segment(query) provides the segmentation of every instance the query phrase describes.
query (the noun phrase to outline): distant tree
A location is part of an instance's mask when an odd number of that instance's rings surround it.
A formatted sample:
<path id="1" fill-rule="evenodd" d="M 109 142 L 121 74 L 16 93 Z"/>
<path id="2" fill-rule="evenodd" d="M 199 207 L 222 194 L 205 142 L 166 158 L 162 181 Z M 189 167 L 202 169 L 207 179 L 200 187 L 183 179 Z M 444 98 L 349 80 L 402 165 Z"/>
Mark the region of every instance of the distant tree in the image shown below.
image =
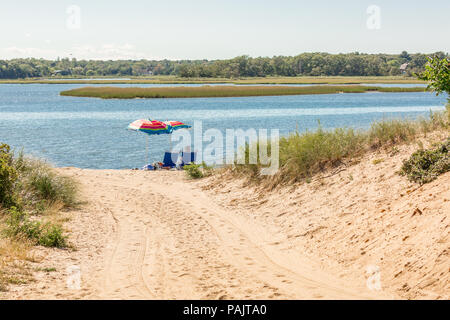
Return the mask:
<path id="1" fill-rule="evenodd" d="M 405 59 L 403 60 L 410 61 L 411 59 L 411 58 L 407 51 L 403 51 L 400 55 L 400 58 Z"/>
<path id="2" fill-rule="evenodd" d="M 225 60 L 180 60 L 176 61 L 166 60 L 112 60 L 106 61 L 59 58 L 57 60 L 29 59 L 0 60 L 0 79 L 11 79 L 48 76 L 57 71 L 59 75 L 94 76 L 115 76 L 146 75 L 150 70 L 156 75 L 174 75 L 182 77 L 223 77 L 228 78 L 278 76 L 363 76 L 396 75 L 402 73 L 399 69 L 401 64 L 408 62 L 407 76 L 424 72 L 428 54 L 410 54 L 405 51 L 399 55 L 354 53 L 344 54 L 314 53 L 303 53 L 293 57 L 289 56 L 260 57 L 254 58 L 245 55 Z M 433 55 L 441 59 L 448 59 L 448 55 L 443 52 L 438 52 Z"/>

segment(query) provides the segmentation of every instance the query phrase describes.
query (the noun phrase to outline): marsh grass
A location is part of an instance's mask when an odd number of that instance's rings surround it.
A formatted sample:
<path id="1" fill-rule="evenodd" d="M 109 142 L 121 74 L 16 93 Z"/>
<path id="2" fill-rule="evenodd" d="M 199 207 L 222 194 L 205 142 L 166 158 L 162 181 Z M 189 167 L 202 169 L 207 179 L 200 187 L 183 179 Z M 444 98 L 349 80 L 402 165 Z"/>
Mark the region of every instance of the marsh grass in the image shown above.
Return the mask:
<path id="1" fill-rule="evenodd" d="M 188 98 L 211 97 L 230 97 L 253 96 L 268 96 L 293 95 L 326 94 L 349 93 L 382 92 L 424 92 L 427 88 L 419 87 L 408 88 L 364 86 L 348 85 L 350 86 L 309 86 L 305 87 L 293 86 L 211 86 L 189 87 L 158 87 L 144 88 L 130 87 L 126 88 L 120 87 L 84 87 L 60 92 L 61 96 L 92 97 L 106 99 L 122 99 L 145 98 Z"/>
<path id="2" fill-rule="evenodd" d="M 332 130 L 325 130 L 320 126 L 314 131 L 308 131 L 301 133 L 297 131 L 285 137 L 281 137 L 279 143 L 279 152 L 280 168 L 274 176 L 260 176 L 261 165 L 249 164 L 241 165 L 237 164 L 229 169 L 232 173 L 269 188 L 274 188 L 279 185 L 292 184 L 292 183 L 310 181 L 312 176 L 325 170 L 357 161 L 363 155 L 368 152 L 382 148 L 390 148 L 396 151 L 396 145 L 412 141 L 420 134 L 440 129 L 448 130 L 450 126 L 449 116 L 450 107 L 446 106 L 448 111 L 431 113 L 430 117 L 417 120 L 386 120 L 374 122 L 368 130 L 357 130 L 350 128 L 340 128 Z M 249 147 L 247 144 L 246 153 L 248 158 Z"/>

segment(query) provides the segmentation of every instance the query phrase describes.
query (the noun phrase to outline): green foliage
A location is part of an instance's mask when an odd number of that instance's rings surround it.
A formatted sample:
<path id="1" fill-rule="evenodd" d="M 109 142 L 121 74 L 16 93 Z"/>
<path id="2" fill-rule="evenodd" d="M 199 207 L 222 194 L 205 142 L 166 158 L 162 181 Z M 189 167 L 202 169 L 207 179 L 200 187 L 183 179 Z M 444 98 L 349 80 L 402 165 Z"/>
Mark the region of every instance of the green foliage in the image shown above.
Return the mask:
<path id="1" fill-rule="evenodd" d="M 56 174 L 52 168 L 44 162 L 40 160 L 24 157 L 23 153 L 19 153 L 17 157 L 14 158 L 13 165 L 16 169 L 19 175 L 19 182 L 18 186 L 22 197 L 28 204 L 32 204 L 38 211 L 43 211 L 46 205 L 56 202 L 60 202 L 67 207 L 71 207 L 76 205 L 76 201 L 77 185 L 73 179 Z"/>
<path id="2" fill-rule="evenodd" d="M 60 94 L 64 96 L 93 97 L 107 99 L 155 98 L 186 98 L 209 97 L 225 97 L 248 96 L 263 96 L 286 95 L 319 94 L 350 93 L 362 93 L 370 91 L 385 92 L 422 92 L 426 89 L 421 87 L 412 88 L 390 87 L 354 86 L 309 86 L 305 87 L 297 86 L 206 86 L 197 87 L 153 87 L 149 88 L 125 87 L 86 87 L 63 91 Z"/>
<path id="3" fill-rule="evenodd" d="M 192 163 L 184 166 L 183 168 L 186 172 L 187 176 L 193 179 L 199 179 L 208 176 L 212 173 L 212 169 L 209 165 L 208 167 L 205 162 L 202 162 L 202 164 L 198 164 Z"/>
<path id="4" fill-rule="evenodd" d="M 274 187 L 279 184 L 284 184 L 308 180 L 313 175 L 325 169 L 336 167 L 343 163 L 354 160 L 365 153 L 378 148 L 393 147 L 399 143 L 411 141 L 421 132 L 419 121 L 393 120 L 374 122 L 370 129 L 364 131 L 347 128 L 342 128 L 331 130 L 324 130 L 320 125 L 316 131 L 296 132 L 286 137 L 281 137 L 279 143 L 279 159 L 280 167 L 276 175 L 268 177 L 260 175 L 261 164 L 249 164 L 235 165 L 233 172 L 242 174 L 252 180 L 259 181 L 265 179 L 267 186 Z M 434 130 L 449 127 L 450 121 L 446 112 L 430 113 L 430 118 L 421 120 L 426 123 L 429 130 Z M 245 151 L 249 153 L 249 145 Z M 396 152 L 394 147 L 392 153 Z M 375 160 L 374 164 L 380 162 Z"/>
<path id="5" fill-rule="evenodd" d="M 0 144 L 0 206 L 7 208 L 12 206 L 17 205 L 17 199 L 15 189 L 15 185 L 18 179 L 18 175 L 16 170 L 13 165 L 13 157 L 9 146 L 5 144 Z"/>
<path id="6" fill-rule="evenodd" d="M 40 236 L 38 240 L 38 244 L 43 246 L 50 247 L 55 247 L 62 248 L 67 246 L 67 237 L 63 235 L 63 231 L 60 225 L 50 224 L 46 224 L 42 231 Z"/>
<path id="7" fill-rule="evenodd" d="M 39 221 L 33 221 L 22 211 L 12 206 L 8 211 L 9 216 L 6 221 L 7 226 L 4 231 L 5 234 L 10 237 L 23 238 L 30 240 L 36 244 L 48 247 L 64 247 L 67 245 L 66 238 L 63 234 L 61 226 L 50 223 L 43 223 Z"/>
<path id="8" fill-rule="evenodd" d="M 41 166 L 40 170 L 36 170 L 31 173 L 29 178 L 30 188 L 35 194 L 38 199 L 43 199 L 52 202 L 61 201 L 66 206 L 73 206 L 76 201 L 76 186 L 73 181 L 73 180 L 67 177 L 57 175 L 48 168 L 42 168 Z"/>
<path id="9" fill-rule="evenodd" d="M 438 94 L 445 92 L 450 95 L 450 58 L 444 58 L 440 59 L 439 57 L 435 56 L 428 58 L 428 62 L 425 67 L 425 71 L 419 75 L 419 78 L 429 82 L 429 87 Z"/>
<path id="10" fill-rule="evenodd" d="M 20 152 L 15 158 L 8 145 L 0 144 L 0 205 L 6 210 L 3 210 L 4 234 L 9 237 L 29 239 L 36 244 L 51 247 L 66 247 L 66 238 L 63 234 L 61 226 L 49 222 L 44 223 L 35 217 L 30 217 L 30 213 L 43 213 L 51 205 L 56 202 L 68 207 L 76 204 L 76 198 L 77 186 L 71 178 L 61 176 L 56 174 L 51 167 L 42 161 L 27 158 Z"/>
<path id="11" fill-rule="evenodd" d="M 186 165 L 182 168 L 186 171 L 186 173 L 190 178 L 195 179 L 203 178 L 203 173 L 201 170 L 201 165 L 195 164 L 191 163 L 193 164 Z"/>
<path id="12" fill-rule="evenodd" d="M 421 149 L 413 153 L 409 159 L 404 161 L 400 172 L 401 175 L 407 176 L 408 180 L 421 184 L 421 185 L 435 180 L 438 176 L 450 170 L 450 158 L 449 154 L 450 144 L 450 137 L 443 143 L 433 149 L 425 150 Z"/>
<path id="13" fill-rule="evenodd" d="M 410 121 L 398 119 L 394 119 L 392 120 L 387 120 L 379 121 L 372 123 L 371 127 L 368 132 L 368 136 L 369 144 L 373 147 L 379 147 L 383 145 L 390 144 L 394 144 L 407 141 L 416 135 L 416 124 L 414 121 Z M 432 122 L 429 120 L 423 120 L 431 126 Z"/>
<path id="14" fill-rule="evenodd" d="M 171 75 L 186 78 L 200 77 L 205 78 L 229 78 L 279 76 L 291 77 L 296 76 L 387 76 L 400 74 L 399 66 L 405 62 L 409 63 L 407 71 L 409 76 L 423 71 L 427 54 L 409 54 L 405 51 L 400 54 L 363 54 L 358 52 L 345 54 L 313 53 L 304 53 L 294 56 L 257 57 L 241 56 L 225 60 L 179 60 L 175 61 L 163 60 L 111 60 L 107 61 L 93 60 L 80 60 L 64 58 L 54 61 L 34 58 L 24 59 L 0 60 L 0 79 L 12 79 L 42 77 L 105 77 Z M 434 54 L 442 58 L 447 57 L 444 53 L 440 52 Z"/>

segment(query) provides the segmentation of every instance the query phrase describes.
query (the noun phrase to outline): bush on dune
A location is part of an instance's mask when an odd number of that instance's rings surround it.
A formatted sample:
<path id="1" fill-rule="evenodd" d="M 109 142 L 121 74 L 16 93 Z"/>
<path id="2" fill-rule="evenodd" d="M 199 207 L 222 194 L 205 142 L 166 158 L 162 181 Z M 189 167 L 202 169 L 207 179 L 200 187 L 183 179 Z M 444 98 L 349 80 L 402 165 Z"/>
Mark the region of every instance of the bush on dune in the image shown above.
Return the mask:
<path id="1" fill-rule="evenodd" d="M 440 175 L 449 171 L 450 171 L 450 158 L 449 154 L 450 144 L 450 136 L 445 142 L 432 149 L 427 150 L 421 149 L 413 153 L 408 160 L 404 161 L 400 173 L 402 175 L 407 176 L 408 180 L 418 183 L 422 185 L 430 182 L 436 179 Z"/>
<path id="2" fill-rule="evenodd" d="M 0 144 L 0 205 L 7 208 L 14 205 L 17 205 L 17 199 L 15 190 L 15 186 L 18 178 L 18 174 L 16 170 L 13 165 L 13 158 L 10 152 L 10 147 L 5 144 Z"/>
<path id="3" fill-rule="evenodd" d="M 35 244 L 52 247 L 66 247 L 66 240 L 60 225 L 49 222 L 40 221 L 35 215 L 47 210 L 57 203 L 64 207 L 70 207 L 76 204 L 77 187 L 74 181 L 70 178 L 56 174 L 50 166 L 41 160 L 26 158 L 21 152 L 15 158 L 8 145 L 0 145 L 0 206 L 4 208 L 3 213 L 4 230 L 3 235 L 19 239 L 24 238 Z"/>

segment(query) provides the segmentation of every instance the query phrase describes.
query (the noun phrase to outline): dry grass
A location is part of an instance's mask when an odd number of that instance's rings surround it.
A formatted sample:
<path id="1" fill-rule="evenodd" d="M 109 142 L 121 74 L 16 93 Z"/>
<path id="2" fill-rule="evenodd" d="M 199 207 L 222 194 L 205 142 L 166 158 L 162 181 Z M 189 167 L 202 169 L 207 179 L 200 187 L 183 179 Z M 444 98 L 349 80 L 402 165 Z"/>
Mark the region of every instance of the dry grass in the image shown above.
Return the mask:
<path id="1" fill-rule="evenodd" d="M 60 94 L 64 96 L 89 97 L 93 97 L 107 99 L 157 98 L 188 98 L 211 97 L 229 97 L 252 96 L 269 96 L 292 95 L 326 94 L 347 93 L 362 93 L 370 91 L 383 92 L 421 92 L 426 91 L 426 88 L 420 87 L 409 88 L 389 87 L 355 86 L 308 86 L 304 87 L 294 86 L 202 86 L 200 87 L 158 87 L 144 88 L 130 87 L 126 88 L 116 87 L 86 87 L 63 91 Z"/>
<path id="2" fill-rule="evenodd" d="M 8 286 L 11 284 L 24 284 L 33 280 L 31 269 L 28 262 L 34 260 L 30 257 L 29 253 L 31 246 L 27 241 L 21 241 L 5 238 L 0 238 L 0 291 L 7 291 Z"/>

